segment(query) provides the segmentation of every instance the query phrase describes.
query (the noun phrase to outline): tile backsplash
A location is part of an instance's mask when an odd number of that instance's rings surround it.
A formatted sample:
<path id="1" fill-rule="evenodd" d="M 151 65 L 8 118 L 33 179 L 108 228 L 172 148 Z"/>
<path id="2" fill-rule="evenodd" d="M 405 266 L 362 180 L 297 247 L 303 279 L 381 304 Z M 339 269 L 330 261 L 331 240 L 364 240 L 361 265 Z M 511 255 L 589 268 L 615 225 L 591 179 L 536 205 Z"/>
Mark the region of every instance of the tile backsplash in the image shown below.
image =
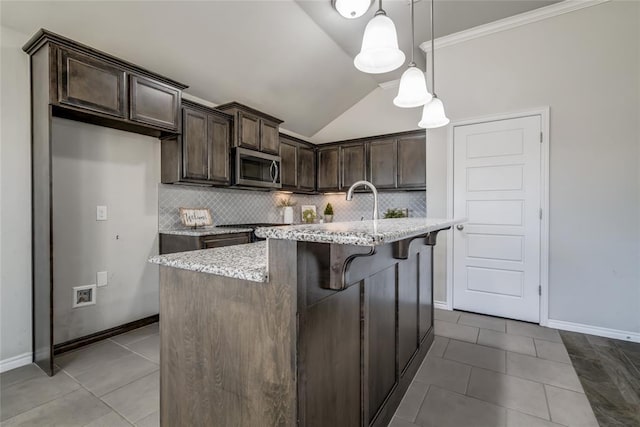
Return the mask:
<path id="1" fill-rule="evenodd" d="M 373 196 L 369 193 L 356 193 L 351 201 L 345 201 L 345 193 L 322 195 L 306 195 L 261 191 L 159 184 L 158 195 L 159 201 L 159 230 L 166 230 L 181 227 L 178 211 L 179 207 L 202 207 L 211 209 L 214 224 L 271 223 L 282 223 L 282 210 L 276 206 L 278 200 L 283 197 L 290 197 L 297 203 L 294 207 L 294 222 L 301 222 L 300 205 L 316 205 L 318 214 L 322 216 L 326 205 L 329 201 L 334 209 L 334 221 L 354 221 L 372 218 Z M 415 191 L 411 192 L 379 192 L 379 207 L 380 217 L 388 208 L 408 208 L 410 217 L 426 217 L 426 195 L 424 191 Z"/>

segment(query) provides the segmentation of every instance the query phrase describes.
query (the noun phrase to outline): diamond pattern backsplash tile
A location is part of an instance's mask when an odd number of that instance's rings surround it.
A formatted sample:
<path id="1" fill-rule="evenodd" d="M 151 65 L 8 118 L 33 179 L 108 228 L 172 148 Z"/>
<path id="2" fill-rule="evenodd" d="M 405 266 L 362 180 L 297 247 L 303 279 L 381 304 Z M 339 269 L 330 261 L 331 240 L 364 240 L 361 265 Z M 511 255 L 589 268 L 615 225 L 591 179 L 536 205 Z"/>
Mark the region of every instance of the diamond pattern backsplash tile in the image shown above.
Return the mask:
<path id="1" fill-rule="evenodd" d="M 304 195 L 273 192 L 218 188 L 209 188 L 159 184 L 159 230 L 167 230 L 181 227 L 178 211 L 179 207 L 199 207 L 211 209 L 214 224 L 282 223 L 282 210 L 275 205 L 281 197 L 290 197 L 296 204 L 294 208 L 294 222 L 301 222 L 301 205 L 316 205 L 319 216 L 323 216 L 326 204 L 330 202 L 334 209 L 334 221 L 356 221 L 362 219 L 371 219 L 373 204 L 373 196 L 369 193 L 356 193 L 350 202 L 345 200 L 345 194 L 315 195 Z M 426 217 L 426 194 L 422 190 L 414 192 L 389 192 L 379 193 L 379 211 L 381 218 L 387 209 L 392 208 L 409 209 L 409 217 Z"/>

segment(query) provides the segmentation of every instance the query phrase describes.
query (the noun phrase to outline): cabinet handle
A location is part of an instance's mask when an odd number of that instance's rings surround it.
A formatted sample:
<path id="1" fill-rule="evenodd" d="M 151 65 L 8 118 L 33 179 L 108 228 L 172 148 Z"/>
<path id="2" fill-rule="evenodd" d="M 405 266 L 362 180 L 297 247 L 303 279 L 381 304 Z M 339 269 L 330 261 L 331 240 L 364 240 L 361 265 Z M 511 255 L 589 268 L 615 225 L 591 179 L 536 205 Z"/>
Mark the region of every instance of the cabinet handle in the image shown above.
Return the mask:
<path id="1" fill-rule="evenodd" d="M 272 161 L 274 162 L 272 163 L 275 168 L 275 172 L 273 176 L 273 183 L 276 183 L 278 179 L 279 172 L 279 168 L 277 163 L 276 161 Z"/>
<path id="2" fill-rule="evenodd" d="M 272 161 L 272 164 L 270 166 L 270 176 L 272 180 L 272 182 L 275 182 L 274 173 L 274 171 L 275 161 Z"/>

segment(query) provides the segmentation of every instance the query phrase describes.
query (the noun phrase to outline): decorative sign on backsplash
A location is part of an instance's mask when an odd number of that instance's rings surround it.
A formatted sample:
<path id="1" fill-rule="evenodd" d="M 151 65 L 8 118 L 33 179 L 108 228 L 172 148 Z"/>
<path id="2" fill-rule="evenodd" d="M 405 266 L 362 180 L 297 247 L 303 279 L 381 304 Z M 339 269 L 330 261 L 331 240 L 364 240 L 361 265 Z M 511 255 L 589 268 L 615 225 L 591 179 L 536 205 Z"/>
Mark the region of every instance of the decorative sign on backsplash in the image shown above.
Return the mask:
<path id="1" fill-rule="evenodd" d="M 188 227 L 208 226 L 212 225 L 212 218 L 211 214 L 210 209 L 206 208 L 186 208 L 180 207 L 179 210 L 180 217 L 182 224 Z"/>

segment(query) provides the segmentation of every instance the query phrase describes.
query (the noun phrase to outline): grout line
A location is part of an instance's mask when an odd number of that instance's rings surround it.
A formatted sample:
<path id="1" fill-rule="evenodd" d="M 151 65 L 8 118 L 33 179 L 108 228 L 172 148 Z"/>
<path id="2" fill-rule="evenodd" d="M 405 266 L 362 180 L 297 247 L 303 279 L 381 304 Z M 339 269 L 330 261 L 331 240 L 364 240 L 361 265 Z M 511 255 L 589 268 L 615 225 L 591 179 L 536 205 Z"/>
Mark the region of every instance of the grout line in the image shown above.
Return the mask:
<path id="1" fill-rule="evenodd" d="M 149 357 L 135 351 L 123 344 L 118 343 L 114 341 L 114 343 L 120 346 L 134 354 L 138 355 L 138 356 L 142 357 L 147 360 L 154 364 L 159 366 L 159 362 L 156 362 L 156 361 L 149 358 Z M 151 337 L 150 335 L 149 337 L 145 337 L 147 338 Z"/>
<path id="2" fill-rule="evenodd" d="M 549 420 L 553 421 L 551 418 L 550 407 L 545 385 L 543 385 L 543 392 L 545 397 L 545 401 L 547 406 L 547 410 L 549 415 Z"/>

